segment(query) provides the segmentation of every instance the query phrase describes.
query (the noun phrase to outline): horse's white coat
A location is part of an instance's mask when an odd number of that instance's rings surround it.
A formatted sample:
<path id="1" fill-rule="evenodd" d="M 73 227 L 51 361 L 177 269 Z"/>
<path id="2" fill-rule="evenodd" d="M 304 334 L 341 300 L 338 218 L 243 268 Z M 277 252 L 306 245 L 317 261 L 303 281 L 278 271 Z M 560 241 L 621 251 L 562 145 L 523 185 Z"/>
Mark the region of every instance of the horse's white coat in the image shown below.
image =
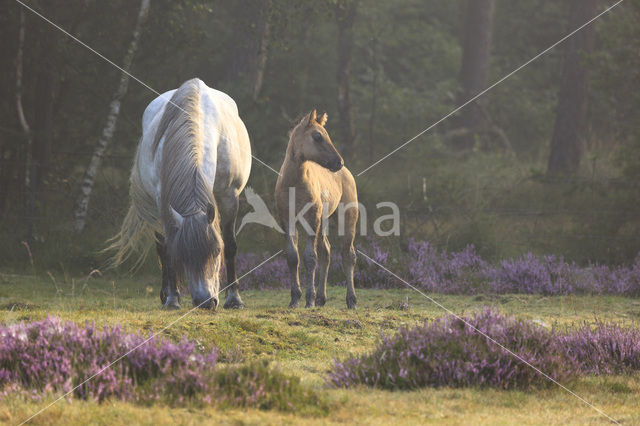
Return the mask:
<path id="1" fill-rule="evenodd" d="M 233 99 L 224 93 L 209 87 L 198 79 L 200 90 L 200 102 L 202 125 L 204 133 L 204 152 L 200 166 L 202 174 L 209 184 L 215 196 L 224 199 L 230 197 L 237 197 L 246 184 L 249 177 L 251 165 L 251 154 L 248 133 L 238 114 L 238 109 Z M 138 170 L 144 189 L 156 202 L 158 220 L 160 216 L 160 201 L 161 187 L 159 170 L 162 163 L 164 137 L 161 138 L 160 143 L 154 153 L 153 143 L 158 126 L 167 105 L 176 90 L 172 90 L 164 93 L 152 101 L 146 108 L 142 118 L 143 132 L 137 155 Z M 220 210 L 224 210 L 224 205 L 219 205 Z"/>

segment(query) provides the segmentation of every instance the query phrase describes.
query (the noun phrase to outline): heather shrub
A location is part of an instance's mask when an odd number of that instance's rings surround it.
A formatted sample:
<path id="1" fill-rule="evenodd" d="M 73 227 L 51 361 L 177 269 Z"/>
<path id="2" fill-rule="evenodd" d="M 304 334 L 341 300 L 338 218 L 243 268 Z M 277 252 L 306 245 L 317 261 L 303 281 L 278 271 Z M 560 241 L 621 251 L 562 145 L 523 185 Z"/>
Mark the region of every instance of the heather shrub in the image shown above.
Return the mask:
<path id="1" fill-rule="evenodd" d="M 288 267 L 285 256 L 278 256 L 248 274 L 247 273 L 269 257 L 271 254 L 265 252 L 261 254 L 255 253 L 238 253 L 236 257 L 236 266 L 237 276 L 241 277 L 246 274 L 238 283 L 241 290 L 254 289 L 264 290 L 265 289 L 280 289 L 289 288 L 290 284 L 290 276 Z M 226 276 L 223 267 L 222 277 Z"/>
<path id="2" fill-rule="evenodd" d="M 393 251 L 383 246 L 375 239 L 369 238 L 358 242 L 357 247 L 375 261 L 359 254 L 354 273 L 354 281 L 357 288 L 404 288 L 405 285 L 375 263 L 383 265 L 423 290 L 448 294 L 515 293 L 554 295 L 581 294 L 607 294 L 633 296 L 640 296 L 640 254 L 632 265 L 624 266 L 591 265 L 585 268 L 554 255 L 538 256 L 528 253 L 518 258 L 505 259 L 495 264 L 489 263 L 480 256 L 473 245 L 468 245 L 464 250 L 451 252 L 440 250 L 426 241 L 409 240 L 407 252 Z M 241 289 L 289 289 L 291 280 L 285 256 L 278 256 L 241 279 L 239 283 Z M 236 257 L 238 276 L 242 276 L 267 258 L 270 254 L 242 253 Z M 332 285 L 345 285 L 340 250 L 333 250 L 328 283 Z M 300 270 L 300 279 L 304 282 L 306 278 L 306 270 L 302 264 Z"/>
<path id="3" fill-rule="evenodd" d="M 363 356 L 335 362 L 327 380 L 330 385 L 340 387 L 364 385 L 386 389 L 412 389 L 429 386 L 441 387 L 487 386 L 508 389 L 549 385 L 548 380 L 454 316 L 446 316 L 413 328 L 402 327 L 394 336 L 383 336 L 374 351 Z M 535 324 L 505 316 L 486 310 L 465 319 L 471 324 L 557 380 L 563 380 L 576 373 L 576 365 L 554 350 L 556 341 L 552 332 Z"/>
<path id="4" fill-rule="evenodd" d="M 518 293 L 556 295 L 579 294 L 608 294 L 632 296 L 640 296 L 640 254 L 632 265 L 624 266 L 591 265 L 586 268 L 552 255 L 544 256 L 535 256 L 530 253 L 514 259 L 505 259 L 495 265 L 483 260 L 472 244 L 461 251 L 451 252 L 439 250 L 428 242 L 409 240 L 408 253 L 399 259 L 372 239 L 361 249 L 379 263 L 392 270 L 400 276 L 408 278 L 412 284 L 427 291 L 451 294 L 503 293 Z M 404 287 L 402 283 L 378 266 L 361 255 L 354 276 L 357 287 L 391 288 Z"/>
<path id="5" fill-rule="evenodd" d="M 595 328 L 585 325 L 575 331 L 562 333 L 558 337 L 558 345 L 564 352 L 565 356 L 578 364 L 581 372 L 587 374 L 627 374 L 640 372 L 640 329 L 626 328 L 613 324 L 598 323 Z"/>
<path id="6" fill-rule="evenodd" d="M 110 398 L 148 403 L 158 401 L 173 403 L 189 402 L 287 410 L 301 410 L 305 404 L 322 407 L 322 401 L 312 392 L 303 388 L 297 379 L 271 368 L 265 363 L 218 368 L 216 350 L 202 351 L 192 342 L 184 340 L 177 343 L 155 338 L 148 341 L 141 335 L 123 333 L 119 327 L 98 329 L 89 324 L 81 327 L 71 322 L 63 322 L 54 316 L 41 321 L 0 326 L 0 390 L 3 395 L 19 392 L 29 397 L 38 398 L 46 394 L 62 394 L 70 391 L 87 379 L 93 377 L 74 390 L 71 396 L 101 401 Z M 121 357 L 120 361 L 98 374 L 105 366 Z M 290 396 L 290 404 L 285 403 Z"/>
<path id="7" fill-rule="evenodd" d="M 473 245 L 469 245 L 462 251 L 449 253 L 445 251 L 439 251 L 427 242 L 417 242 L 410 239 L 409 246 L 410 261 L 408 268 L 409 277 L 422 288 L 428 291 L 456 294 L 467 294 L 488 291 L 486 277 L 488 273 L 489 265 L 477 253 Z"/>
<path id="8" fill-rule="evenodd" d="M 571 330 L 547 329 L 535 323 L 514 319 L 489 310 L 464 318 L 471 326 L 456 317 L 449 315 L 413 328 L 401 328 L 396 335 L 383 337 L 372 353 L 335 362 L 326 380 L 329 385 L 337 387 L 364 385 L 386 389 L 411 389 L 428 386 L 439 387 L 487 386 L 508 389 L 550 385 L 552 382 L 474 329 L 480 330 L 552 378 L 560 381 L 581 375 L 608 374 L 631 374 L 640 372 L 640 329 L 626 328 L 619 325 L 598 323 L 593 327 L 587 325 Z"/>
<path id="9" fill-rule="evenodd" d="M 576 290 L 579 268 L 574 264 L 567 264 L 562 257 L 546 256 L 539 258 L 529 253 L 518 259 L 510 259 L 501 261 L 498 267 L 492 269 L 487 275 L 491 282 L 491 289 L 497 293 L 523 293 L 553 295 L 563 295 L 572 293 Z"/>

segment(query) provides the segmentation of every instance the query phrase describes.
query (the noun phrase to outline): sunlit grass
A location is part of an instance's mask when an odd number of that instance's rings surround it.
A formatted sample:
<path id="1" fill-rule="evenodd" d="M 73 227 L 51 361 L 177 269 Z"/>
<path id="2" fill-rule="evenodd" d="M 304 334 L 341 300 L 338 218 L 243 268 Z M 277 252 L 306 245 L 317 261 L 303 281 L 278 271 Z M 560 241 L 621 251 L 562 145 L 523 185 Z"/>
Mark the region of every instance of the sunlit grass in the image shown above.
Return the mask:
<path id="1" fill-rule="evenodd" d="M 161 333 L 175 341 L 185 336 L 207 347 L 216 346 L 221 350 L 221 363 L 244 363 L 259 359 L 271 361 L 285 372 L 300 377 L 303 384 L 325 395 L 334 407 L 327 418 L 304 417 L 272 411 L 203 408 L 187 405 L 183 407 L 147 406 L 112 401 L 101 404 L 79 401 L 59 403 L 38 417 L 36 423 L 50 424 L 62 421 L 74 423 L 194 423 L 227 421 L 233 423 L 317 423 L 358 421 L 364 423 L 386 423 L 394 421 L 448 423 L 501 424 L 578 423 L 603 421 L 598 413 L 558 387 L 527 392 L 503 391 L 484 389 L 427 389 L 411 392 L 393 392 L 365 389 L 346 390 L 326 389 L 324 381 L 333 359 L 370 351 L 381 333 L 393 333 L 399 326 L 415 324 L 443 315 L 443 310 L 411 290 L 358 290 L 358 310 L 346 310 L 345 288 L 329 287 L 327 307 L 292 310 L 288 308 L 289 291 L 245 291 L 242 296 L 248 308 L 238 311 L 196 311 Z M 84 278 L 5 275 L 0 274 L 0 320 L 4 323 L 43 318 L 50 314 L 79 323 L 95 322 L 97 326 L 121 324 L 126 332 L 157 333 L 192 307 L 188 295 L 183 298 L 183 308 L 179 312 L 160 309 L 158 277 L 113 278 L 107 277 Z M 468 313 L 489 305 L 502 312 L 550 325 L 575 325 L 598 320 L 613 320 L 633 324 L 640 320 L 640 300 L 611 296 L 577 296 L 549 297 L 538 295 L 487 295 L 459 296 L 430 294 L 439 302 L 457 314 Z M 630 424 L 640 422 L 640 377 L 584 378 L 567 385 L 608 413 Z M 41 408 L 47 401 L 27 402 L 11 397 L 0 403 L 0 421 L 15 423 Z"/>

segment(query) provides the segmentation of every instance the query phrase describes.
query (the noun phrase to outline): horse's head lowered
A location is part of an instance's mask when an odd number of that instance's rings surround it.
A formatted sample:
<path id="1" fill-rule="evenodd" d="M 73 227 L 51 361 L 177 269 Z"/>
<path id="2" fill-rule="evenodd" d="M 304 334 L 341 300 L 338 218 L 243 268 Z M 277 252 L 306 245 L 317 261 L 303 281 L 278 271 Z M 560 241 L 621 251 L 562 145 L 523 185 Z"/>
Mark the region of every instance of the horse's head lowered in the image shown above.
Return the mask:
<path id="1" fill-rule="evenodd" d="M 190 292 L 194 306 L 207 309 L 215 309 L 218 303 L 219 283 L 219 278 L 222 259 L 223 246 L 216 207 L 213 203 L 209 203 L 204 209 L 199 209 L 195 211 L 181 214 L 169 205 L 168 209 L 171 216 L 170 225 L 166 231 L 167 248 L 173 267 L 177 274 L 187 280 Z"/>
<path id="2" fill-rule="evenodd" d="M 327 120 L 327 114 L 325 113 L 318 117 L 315 109 L 302 119 L 302 121 L 291 131 L 290 147 L 292 154 L 296 160 L 301 162 L 308 161 L 312 161 L 334 172 L 338 171 L 343 167 L 344 162 L 341 156 L 333 144 L 324 126 Z"/>

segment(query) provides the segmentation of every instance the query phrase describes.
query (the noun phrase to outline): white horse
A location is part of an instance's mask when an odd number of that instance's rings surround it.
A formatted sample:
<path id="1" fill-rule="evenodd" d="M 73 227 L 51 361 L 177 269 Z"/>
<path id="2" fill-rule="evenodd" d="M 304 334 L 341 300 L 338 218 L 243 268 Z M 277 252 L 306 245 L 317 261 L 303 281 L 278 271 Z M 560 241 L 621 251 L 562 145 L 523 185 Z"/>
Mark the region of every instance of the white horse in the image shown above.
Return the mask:
<path id="1" fill-rule="evenodd" d="M 228 95 L 208 87 L 200 79 L 191 79 L 177 89 L 161 94 L 147 106 L 142 118 L 143 132 L 131 174 L 130 196 L 131 206 L 119 232 L 114 238 L 111 247 L 118 251 L 113 258 L 114 265 L 122 263 L 136 249 L 141 249 L 140 263 L 151 246 L 154 233 L 162 270 L 161 301 L 166 308 L 180 308 L 178 281 L 187 279 L 194 306 L 215 309 L 218 303 L 219 281 L 223 246 L 228 286 L 224 308 L 238 308 L 243 306 L 238 290 L 235 262 L 236 247 L 235 228 L 239 196 L 248 181 L 251 165 L 251 150 L 247 131 L 239 116 L 236 104 Z"/>

